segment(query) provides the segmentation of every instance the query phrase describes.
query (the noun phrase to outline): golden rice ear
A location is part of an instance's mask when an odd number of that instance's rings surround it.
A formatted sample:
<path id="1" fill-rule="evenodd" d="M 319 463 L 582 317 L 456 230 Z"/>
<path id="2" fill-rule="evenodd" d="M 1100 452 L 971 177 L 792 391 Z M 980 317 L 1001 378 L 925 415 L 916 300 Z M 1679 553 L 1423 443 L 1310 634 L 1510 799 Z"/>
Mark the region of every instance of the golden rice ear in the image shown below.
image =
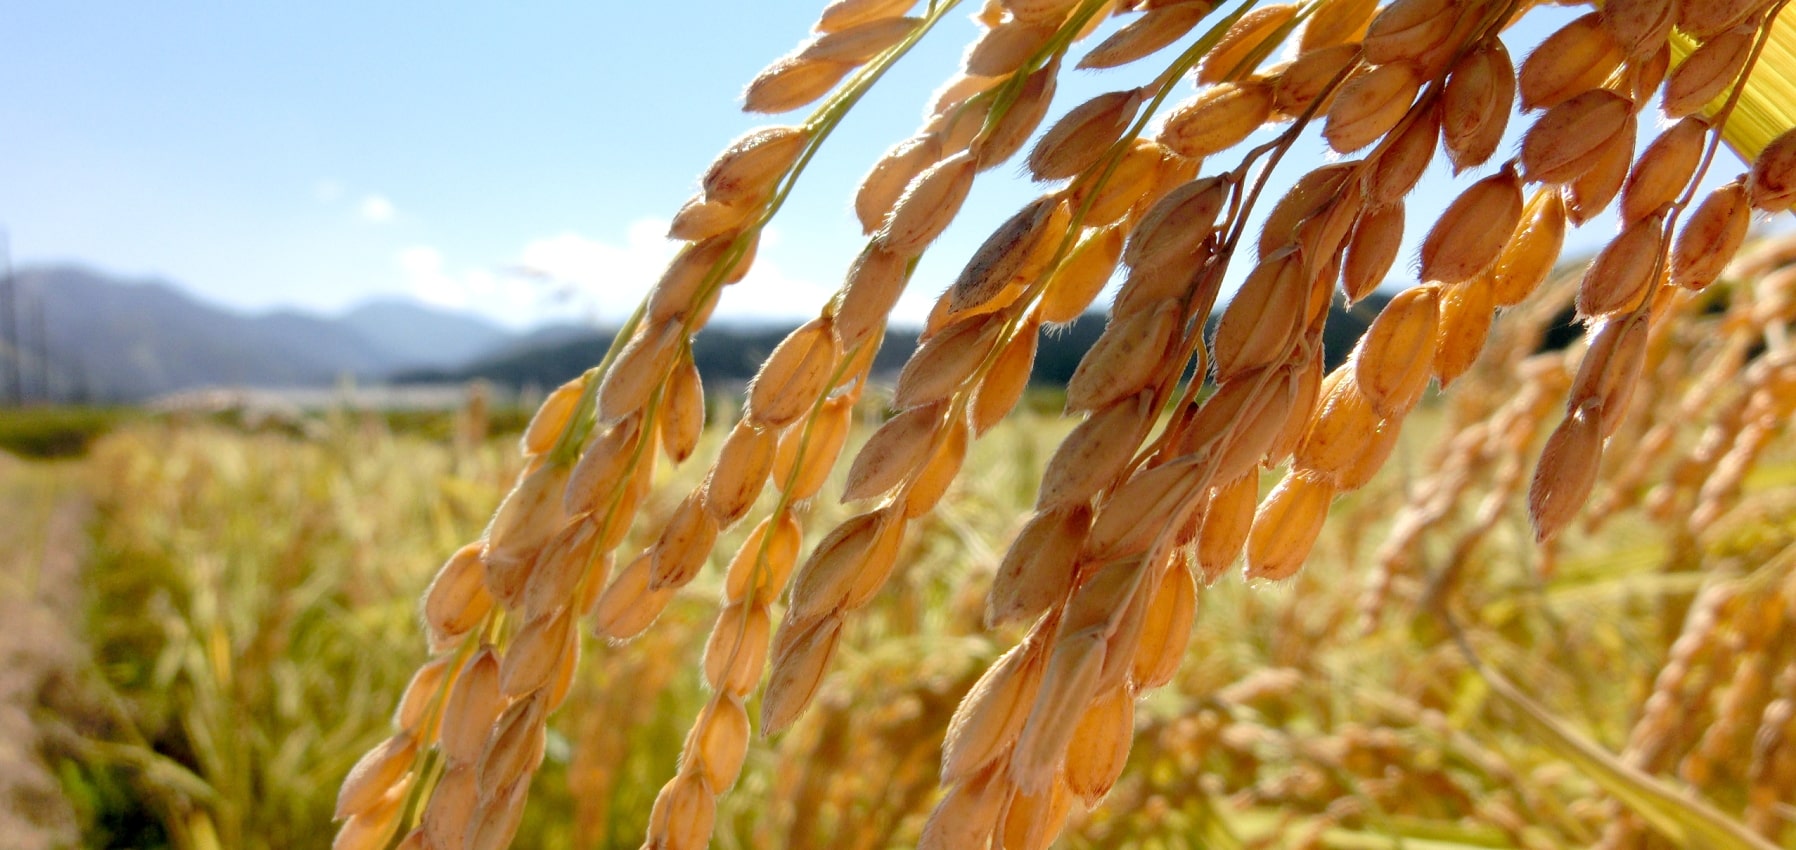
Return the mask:
<path id="1" fill-rule="evenodd" d="M 862 345 L 884 328 L 886 318 L 902 294 L 909 275 L 908 258 L 887 250 L 875 243 L 869 245 L 855 260 L 849 271 L 835 315 L 836 332 L 841 345 L 845 351 Z"/>
<path id="2" fill-rule="evenodd" d="M 855 195 L 854 210 L 864 233 L 871 235 L 879 230 L 905 190 L 922 172 L 942 159 L 945 154 L 943 140 L 938 134 L 930 133 L 905 140 L 890 148 L 862 181 Z"/>
<path id="3" fill-rule="evenodd" d="M 764 604 L 784 588 L 786 579 L 796 562 L 802 538 L 802 530 L 793 516 L 788 512 L 762 520 L 742 543 L 726 570 L 724 599 L 734 602 L 750 598 Z"/>
<path id="4" fill-rule="evenodd" d="M 536 693 L 513 702 L 501 713 L 490 734 L 476 767 L 476 792 L 480 798 L 489 799 L 533 768 L 542 756 L 541 747 L 544 735 L 543 718 L 546 712 L 546 694 Z"/>
<path id="5" fill-rule="evenodd" d="M 684 329 L 679 321 L 669 321 L 656 325 L 643 325 L 619 353 L 614 365 L 601 381 L 597 396 L 597 410 L 600 421 L 608 423 L 617 422 L 644 406 L 661 378 L 672 364 L 685 337 Z"/>
<path id="6" fill-rule="evenodd" d="M 824 9 L 813 28 L 819 33 L 835 33 L 880 20 L 901 16 L 915 4 L 915 0 L 833 0 Z"/>
<path id="7" fill-rule="evenodd" d="M 735 205 L 719 201 L 708 200 L 701 195 L 696 195 L 687 201 L 675 215 L 667 233 L 668 238 L 683 241 L 697 242 L 736 231 L 749 222 L 750 215 L 757 210 L 750 205 Z"/>
<path id="8" fill-rule="evenodd" d="M 839 353 L 832 320 L 828 316 L 808 322 L 788 335 L 770 354 L 748 388 L 746 416 L 761 425 L 776 428 L 786 427 L 804 414 L 828 387 Z"/>
<path id="9" fill-rule="evenodd" d="M 786 430 L 777 445 L 772 473 L 774 485 L 791 501 L 800 501 L 811 498 L 821 491 L 846 441 L 853 418 L 853 400 L 851 396 L 839 396 L 826 401 L 807 430 L 803 425 L 796 425 Z"/>
<path id="10" fill-rule="evenodd" d="M 1631 137 L 1635 119 L 1633 103 L 1626 97 L 1604 89 L 1596 89 L 1582 93 L 1551 108 L 1523 136 L 1521 159 L 1524 174 L 1530 181 L 1553 183 L 1568 182 L 1588 170 L 1602 153 L 1605 144 L 1624 134 Z"/>
<path id="11" fill-rule="evenodd" d="M 772 114 L 793 111 L 817 100 L 833 88 L 854 69 L 855 65 L 847 62 L 807 59 L 797 56 L 792 56 L 775 62 L 762 71 L 748 86 L 743 95 L 743 108 L 745 112 Z"/>
<path id="12" fill-rule="evenodd" d="M 441 567 L 425 593 L 422 610 L 432 645 L 447 647 L 455 639 L 466 633 L 481 622 L 492 608 L 494 601 L 486 586 L 486 569 L 482 559 L 483 545 L 477 542 L 462 547 Z"/>
<path id="13" fill-rule="evenodd" d="M 1443 389 L 1470 369 L 1483 349 L 1490 332 L 1496 308 L 1491 278 L 1488 273 L 1476 279 L 1444 288 L 1441 295 L 1440 318 L 1433 367 L 1434 375 Z"/>
<path id="14" fill-rule="evenodd" d="M 929 167 L 916 177 L 898 200 L 879 236 L 882 247 L 896 254 L 910 257 L 918 254 L 944 230 L 955 215 L 970 190 L 977 167 L 977 160 L 970 152 L 962 151 Z"/>
<path id="15" fill-rule="evenodd" d="M 1246 546 L 1247 557 L 1246 576 L 1251 579 L 1283 580 L 1295 575 L 1305 561 L 1319 534 L 1335 492 L 1334 486 L 1322 477 L 1293 471 L 1276 485 L 1256 513 Z"/>
<path id="16" fill-rule="evenodd" d="M 1743 242 L 1750 227 L 1751 209 L 1747 191 L 1742 181 L 1736 180 L 1710 193 L 1686 219 L 1675 240 L 1669 258 L 1671 282 L 1686 289 L 1699 292 L 1719 277 Z"/>
<path id="17" fill-rule="evenodd" d="M 1631 126 L 1604 143 L 1592 158 L 1589 167 L 1564 185 L 1565 204 L 1569 222 L 1579 226 L 1601 214 L 1623 189 L 1634 158 L 1634 132 Z"/>
<path id="18" fill-rule="evenodd" d="M 676 507 L 651 550 L 654 554 L 654 563 L 651 571 L 650 590 L 657 590 L 667 587 L 681 587 L 690 582 L 704 565 L 715 543 L 720 527 L 718 519 L 708 509 L 704 499 L 704 492 L 689 496 Z"/>
<path id="19" fill-rule="evenodd" d="M 661 432 L 662 443 L 670 460 L 677 464 L 690 457 L 702 435 L 705 423 L 705 399 L 701 377 L 690 355 L 681 358 L 668 380 L 664 393 Z"/>
<path id="20" fill-rule="evenodd" d="M 986 375 L 980 382 L 970 407 L 970 422 L 975 436 L 979 436 L 1004 419 L 1022 398 L 1029 384 L 1041 333 L 1038 319 L 1024 322 L 999 351 Z"/>
<path id="21" fill-rule="evenodd" d="M 1323 135 L 1331 147 L 1342 153 L 1355 152 L 1389 133 L 1405 115 L 1419 92 L 1422 81 L 1415 69 L 1407 63 L 1398 63 L 1367 67 L 1350 77 L 1337 95 L 1324 124 Z"/>
<path id="22" fill-rule="evenodd" d="M 704 504 L 708 512 L 723 526 L 730 525 L 743 516 L 758 496 L 771 471 L 778 435 L 775 430 L 758 426 L 746 419 L 734 426 L 718 451 L 717 459 L 703 486 Z"/>
<path id="23" fill-rule="evenodd" d="M 1005 324 L 1001 316 L 994 314 L 973 316 L 956 322 L 928 337 L 900 372 L 894 393 L 893 406 L 902 410 L 949 399 L 973 376 L 989 352 L 996 346 Z"/>
<path id="24" fill-rule="evenodd" d="M 923 465 L 907 474 L 902 494 L 903 515 L 908 519 L 926 514 L 945 496 L 957 476 L 964 461 L 971 437 L 969 425 L 959 416 L 948 421 Z M 859 607 L 862 601 L 851 602 L 851 607 Z"/>
<path id="25" fill-rule="evenodd" d="M 1039 315 L 1044 323 L 1053 324 L 1069 323 L 1079 318 L 1095 299 L 1113 275 L 1125 246 L 1126 230 L 1118 225 L 1090 229 L 1055 271 L 1047 284 L 1038 307 Z"/>
<path id="26" fill-rule="evenodd" d="M 1637 221 L 1679 198 L 1694 174 L 1700 160 L 1708 132 L 1708 123 L 1696 118 L 1686 118 L 1666 130 L 1645 149 L 1634 163 L 1622 190 L 1621 215 L 1624 224 Z"/>
<path id="27" fill-rule="evenodd" d="M 1073 109 L 1063 116 L 1041 136 L 1028 157 L 1028 168 L 1036 180 L 1046 181 L 1070 178 L 1090 168 L 1122 135 L 1134 120 L 1148 93 L 1142 89 L 1132 89 L 1098 95 Z"/>
<path id="28" fill-rule="evenodd" d="M 1677 27 L 1697 40 L 1706 40 L 1743 23 L 1769 5 L 1761 0 L 1717 0 L 1706 3 L 1681 2 L 1677 4 Z"/>
<path id="29" fill-rule="evenodd" d="M 1543 449 L 1528 495 L 1529 511 L 1538 541 L 1550 540 L 1562 530 L 1582 507 L 1594 485 L 1602 450 L 1603 442 L 1596 405 L 1592 403 L 1578 408 L 1553 431 Z"/>
<path id="30" fill-rule="evenodd" d="M 1676 0 L 1611 0 L 1604 4 L 1602 11 L 1603 23 L 1612 35 L 1624 56 L 1633 59 L 1645 58 L 1664 46 L 1669 37 L 1681 3 Z"/>
<path id="31" fill-rule="evenodd" d="M 1350 161 L 1328 164 L 1303 174 L 1268 212 L 1257 244 L 1262 259 L 1289 245 L 1303 222 L 1324 210 L 1333 200 L 1342 195 L 1358 170 L 1359 162 Z"/>
<path id="32" fill-rule="evenodd" d="M 972 146 L 981 170 L 989 169 L 1007 161 L 1025 145 L 1046 114 L 1055 93 L 1060 70 L 1059 57 L 1055 56 L 1042 67 L 1029 75 L 1015 98 L 993 126 L 983 130 Z"/>
<path id="33" fill-rule="evenodd" d="M 1019 70 L 1029 58 L 1037 53 L 1056 32 L 1057 27 L 1052 24 L 1009 19 L 988 30 L 968 50 L 964 58 L 963 67 L 967 74 L 994 77 L 1001 77 Z"/>
<path id="34" fill-rule="evenodd" d="M 772 193 L 778 179 L 791 169 L 810 141 L 810 134 L 803 127 L 762 127 L 735 140 L 717 158 L 702 178 L 701 183 L 707 200 L 724 204 L 747 205 L 756 204 Z"/>
<path id="35" fill-rule="evenodd" d="M 1520 178 L 1512 164 L 1493 175 L 1474 183 L 1449 205 L 1425 238 L 1421 248 L 1420 272 L 1422 280 L 1457 283 L 1472 279 L 1487 269 L 1495 262 L 1520 221 L 1524 210 Z"/>
<path id="36" fill-rule="evenodd" d="M 592 439 L 571 471 L 563 492 L 563 511 L 569 515 L 588 514 L 612 493 L 621 481 L 640 438 L 641 416 L 633 416 L 602 430 Z"/>
<path id="37" fill-rule="evenodd" d="M 1487 40 L 1462 58 L 1454 67 L 1441 96 L 1443 146 L 1456 173 L 1483 164 L 1495 153 L 1504 135 L 1516 93 L 1516 72 L 1506 49 L 1499 39 Z"/>
<path id="38" fill-rule="evenodd" d="M 707 643 L 704 656 L 704 671 L 706 683 L 716 691 L 736 699 L 746 698 L 758 683 L 764 669 L 771 631 L 771 619 L 765 605 L 736 603 L 726 606 L 719 615 Z"/>
<path id="39" fill-rule="evenodd" d="M 1622 62 L 1622 50 L 1609 30 L 1603 25 L 1601 13 L 1592 12 L 1568 23 L 1539 44 L 1522 63 L 1517 78 L 1522 110 L 1550 109 L 1582 93 L 1597 89 Z"/>
<path id="40" fill-rule="evenodd" d="M 1216 5 L 1209 0 L 1192 0 L 1147 9 L 1143 15 L 1119 29 L 1090 50 L 1076 66 L 1080 69 L 1101 69 L 1121 66 L 1158 51 L 1176 42 L 1195 27 Z"/>
<path id="41" fill-rule="evenodd" d="M 1663 215 L 1656 214 L 1628 226 L 1592 260 L 1579 286 L 1576 305 L 1580 316 L 1605 317 L 1634 310 L 1647 298 L 1665 265 L 1665 246 L 1663 240 Z"/>
<path id="42" fill-rule="evenodd" d="M 1648 326 L 1645 315 L 1634 315 L 1600 322 L 1590 333 L 1590 341 L 1568 397 L 1568 408 L 1574 410 L 1593 402 L 1603 438 L 1612 436 L 1622 421 L 1645 363 Z"/>
<path id="43" fill-rule="evenodd" d="M 1304 25 L 1298 40 L 1298 50 L 1300 54 L 1340 44 L 1360 41 L 1366 33 L 1373 18 L 1378 10 L 1377 0 L 1328 0 L 1319 4 Z"/>
<path id="44" fill-rule="evenodd" d="M 1049 513 L 1037 513 L 1018 534 L 998 566 L 987 601 L 986 619 L 993 626 L 1032 619 L 1062 599 L 1073 586 L 1078 554 L 1089 531 L 1092 513 L 1087 505 L 1075 505 L 1071 508 Z"/>
<path id="45" fill-rule="evenodd" d="M 655 559 L 653 551 L 647 551 L 631 561 L 613 580 L 596 601 L 593 616 L 593 628 L 595 636 L 615 642 L 626 641 L 637 636 L 651 625 L 672 598 L 676 588 L 667 587 L 657 590 L 649 587 Z"/>
<path id="46" fill-rule="evenodd" d="M 1122 258 L 1134 271 L 1147 272 L 1172 263 L 1189 264 L 1214 229 L 1216 220 L 1228 198 L 1228 183 L 1220 178 L 1202 178 L 1181 185 L 1157 201 L 1141 218 L 1125 247 Z"/>
<path id="47" fill-rule="evenodd" d="M 985 846 L 990 840 L 1003 813 L 1005 785 L 996 779 L 1000 768 L 992 765 L 973 777 L 950 788 L 938 803 L 925 823 L 918 839 L 918 850 L 956 850 L 964 848 Z"/>
<path id="48" fill-rule="evenodd" d="M 1142 631 L 1130 671 L 1130 683 L 1136 691 L 1164 686 L 1172 680 L 1184 657 L 1196 611 L 1196 588 L 1189 570 L 1182 562 L 1175 562 L 1163 577 L 1148 607 Z"/>
<path id="49" fill-rule="evenodd" d="M 1225 381 L 1250 370 L 1273 365 L 1283 360 L 1301 324 L 1308 283 L 1302 253 L 1287 247 L 1266 258 L 1251 272 L 1219 320 L 1212 348 L 1217 381 Z"/>
<path id="50" fill-rule="evenodd" d="M 940 428 L 947 409 L 945 401 L 909 408 L 884 423 L 860 450 L 849 470 L 843 501 L 856 501 L 880 495 L 894 487 L 927 458 Z"/>
<path id="51" fill-rule="evenodd" d="M 1040 682 L 1043 658 L 1034 642 L 1024 642 L 1008 652 L 989 667 L 958 706 L 949 724 L 943 747 L 942 783 L 955 783 L 970 778 L 974 773 L 992 763 L 1019 736 Z"/>
<path id="52" fill-rule="evenodd" d="M 1637 103 L 1645 103 L 1651 100 L 1666 80 L 1671 66 L 1671 50 L 1668 42 L 1648 57 L 1630 63 L 1624 67 L 1630 96 Z"/>
<path id="53" fill-rule="evenodd" d="M 1044 470 L 1035 509 L 1045 514 L 1078 504 L 1088 504 L 1091 498 L 1118 478 L 1133 455 L 1153 410 L 1151 395 L 1144 393 L 1096 411 L 1077 427 L 1063 440 Z"/>
<path id="54" fill-rule="evenodd" d="M 1348 43 L 1330 46 L 1301 54 L 1274 76 L 1274 104 L 1277 115 L 1282 118 L 1295 119 L 1313 108 L 1316 115 L 1326 115 L 1334 101 L 1332 84 L 1352 67 L 1362 56 L 1358 44 Z"/>
<path id="55" fill-rule="evenodd" d="M 841 623 L 839 616 L 829 615 L 804 625 L 794 626 L 790 620 L 780 630 L 794 629 L 792 636 L 783 641 L 776 638 L 777 651 L 771 664 L 768 683 L 764 690 L 761 710 L 762 734 L 770 737 L 786 729 L 809 704 L 815 695 L 839 642 Z"/>
<path id="56" fill-rule="evenodd" d="M 526 455 L 541 454 L 551 449 L 570 423 L 586 388 L 585 378 L 577 378 L 563 384 L 546 397 L 528 424 L 521 440 L 521 452 Z"/>
<path id="57" fill-rule="evenodd" d="M 651 809 L 648 846 L 673 850 L 701 850 L 708 845 L 713 830 L 715 815 L 715 792 L 701 774 L 683 772 L 660 791 Z"/>
<path id="58" fill-rule="evenodd" d="M 902 17 L 893 17 L 873 20 L 819 35 L 800 47 L 795 56 L 800 59 L 849 63 L 853 65 L 863 64 L 904 39 L 914 31 L 921 19 Z"/>
<path id="59" fill-rule="evenodd" d="M 1191 158 L 1203 158 L 1230 148 L 1243 141 L 1271 117 L 1273 109 L 1273 90 L 1271 84 L 1263 80 L 1254 79 L 1240 82 L 1224 82 L 1206 88 L 1193 98 L 1177 106 L 1167 117 L 1160 139 L 1169 148 L 1180 155 Z"/>
<path id="60" fill-rule="evenodd" d="M 958 314 L 981 307 L 996 298 L 1012 281 L 1036 248 L 1037 244 L 1056 235 L 1048 233 L 1046 226 L 1063 205 L 1057 197 L 1043 197 L 1029 204 L 997 228 L 973 255 L 948 291 L 948 306 L 951 313 Z"/>
<path id="61" fill-rule="evenodd" d="M 527 623 L 518 631 L 500 664 L 500 692 L 509 698 L 516 699 L 539 691 L 550 683 L 560 658 L 572 649 L 567 645 L 575 637 L 572 611 L 565 610 Z"/>
<path id="62" fill-rule="evenodd" d="M 1746 183 L 1749 198 L 1754 208 L 1768 212 L 1784 212 L 1796 204 L 1796 130 L 1787 131 L 1770 142 L 1753 161 Z"/>
<path id="63" fill-rule="evenodd" d="M 1719 34 L 1703 43 L 1667 75 L 1662 100 L 1662 110 L 1670 117 L 1679 118 L 1696 113 L 1726 90 L 1737 78 L 1750 54 L 1757 28 L 1740 28 Z"/>
<path id="64" fill-rule="evenodd" d="M 1197 558 L 1207 584 L 1215 582 L 1237 560 L 1247 540 L 1258 500 L 1259 471 L 1255 470 L 1217 487 L 1205 512 L 1197 543 Z"/>
<path id="65" fill-rule="evenodd" d="M 1371 171 L 1364 181 L 1367 207 L 1376 209 L 1401 201 L 1420 179 L 1433 157 L 1441 126 L 1438 109 L 1411 110 L 1405 122 L 1392 132 L 1368 160 Z"/>
<path id="66" fill-rule="evenodd" d="M 1424 285 L 1405 290 L 1392 299 L 1373 322 L 1351 356 L 1357 385 L 1379 414 L 1386 417 L 1401 416 L 1418 402 L 1431 376 L 1433 356 L 1439 328 L 1440 286 Z"/>
<path id="67" fill-rule="evenodd" d="M 722 793 L 731 787 L 740 773 L 751 738 L 751 724 L 745 709 L 738 699 L 721 699 L 710 703 L 693 731 L 692 738 L 697 745 L 693 748 L 703 769 L 707 785 L 717 793 Z"/>
<path id="68" fill-rule="evenodd" d="M 1114 785 L 1124 768 L 1134 733 L 1134 696 L 1126 687 L 1117 686 L 1098 696 L 1086 710 L 1074 728 L 1063 765 L 1063 775 L 1069 789 L 1088 805 L 1098 804 Z"/>
<path id="69" fill-rule="evenodd" d="M 1128 147 L 1103 183 L 1083 179 L 1074 184 L 1069 203 L 1086 210 L 1084 225 L 1097 227 L 1114 224 L 1130 213 L 1154 181 L 1167 158 L 1179 156 L 1149 139 L 1137 139 Z"/>
<path id="70" fill-rule="evenodd" d="M 1169 299 L 1156 307 L 1110 325 L 1081 360 L 1067 385 L 1067 410 L 1073 411 L 1098 409 L 1145 389 L 1160 371 L 1169 345 L 1181 320 L 1179 304 Z"/>
<path id="71" fill-rule="evenodd" d="M 371 810 L 397 785 L 411 768 L 417 751 L 417 742 L 408 734 L 402 733 L 390 737 L 364 755 L 349 772 L 339 792 L 333 818 L 339 820 Z"/>
<path id="72" fill-rule="evenodd" d="M 1511 306 L 1521 303 L 1545 281 L 1558 261 L 1563 245 L 1567 218 L 1561 193 L 1555 190 L 1538 190 L 1530 200 L 1525 217 L 1491 269 L 1493 298 L 1497 306 Z"/>
<path id="73" fill-rule="evenodd" d="M 1343 289 L 1349 304 L 1356 303 L 1370 294 L 1385 281 L 1400 251 L 1406 216 L 1405 206 L 1399 202 L 1361 215 L 1348 242 L 1341 273 Z"/>
<path id="74" fill-rule="evenodd" d="M 1374 64 L 1408 62 L 1424 67 L 1432 65 L 1434 56 L 1453 46 L 1450 42 L 1462 10 L 1451 0 L 1392 0 L 1373 17 L 1362 41 L 1367 62 Z"/>
<path id="75" fill-rule="evenodd" d="M 1196 80 L 1200 85 L 1220 83 L 1226 80 L 1250 75 L 1255 69 L 1247 62 L 1256 51 L 1262 54 L 1269 46 L 1268 41 L 1293 20 L 1299 8 L 1296 3 L 1283 3 L 1255 8 L 1235 21 L 1212 48 L 1205 55 L 1196 72 Z"/>

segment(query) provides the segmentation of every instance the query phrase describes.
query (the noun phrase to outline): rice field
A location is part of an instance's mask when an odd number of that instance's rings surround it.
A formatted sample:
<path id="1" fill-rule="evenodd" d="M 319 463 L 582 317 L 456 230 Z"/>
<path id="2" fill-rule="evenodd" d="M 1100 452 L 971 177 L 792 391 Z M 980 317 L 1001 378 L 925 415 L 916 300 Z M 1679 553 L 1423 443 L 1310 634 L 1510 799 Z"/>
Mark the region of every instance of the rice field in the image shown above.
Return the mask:
<path id="1" fill-rule="evenodd" d="M 1468 516 L 1450 516 L 1425 537 L 1405 571 L 1390 576 L 1382 551 L 1454 413 L 1431 402 L 1382 475 L 1338 507 L 1300 578 L 1277 584 L 1226 577 L 1198 592 L 1190 642 L 1171 683 L 1141 704 L 1133 719 L 1134 746 L 1116 786 L 1092 813 L 1074 813 L 1059 847 L 1586 847 L 1618 823 L 1631 823 L 1656 846 L 1713 847 L 1694 811 L 1791 847 L 1789 787 L 1767 783 L 1784 750 L 1764 743 L 1791 685 L 1788 610 L 1796 503 L 1785 485 L 1796 470 L 1787 446 L 1758 467 L 1727 519 L 1695 543 L 1627 517 L 1576 538 L 1551 565 L 1538 560 L 1523 504 L 1510 503 L 1471 546 Z M 514 432 L 485 437 L 464 422 L 455 440 L 394 431 L 382 419 L 335 415 L 304 435 L 199 422 L 137 421 L 101 438 L 81 460 L 5 465 L 8 506 L 84 502 L 76 658 L 65 660 L 77 693 L 34 705 L 43 762 L 59 780 L 84 845 L 191 848 L 320 846 L 331 840 L 338 781 L 362 753 L 386 736 L 393 697 L 426 657 L 415 639 L 420 597 L 444 554 L 478 533 L 517 469 Z M 992 574 L 1034 497 L 1032 474 L 1065 434 L 1059 418 L 1029 412 L 1004 423 L 974 446 L 949 496 L 906 543 L 893 580 L 850 626 L 813 707 L 783 734 L 751 744 L 738 785 L 717 804 L 715 847 L 894 847 L 914 844 L 937 797 L 942 742 L 957 703 L 1022 630 L 983 628 Z M 566 704 L 554 715 L 517 847 L 630 847 L 640 844 L 656 790 L 672 775 L 687 727 L 709 698 L 698 671 L 724 578 L 715 557 L 638 640 L 619 647 L 588 638 Z M 1649 759 L 1629 759 L 1669 664 L 1685 666 L 1677 719 Z M 803 506 L 807 528 L 826 528 L 847 515 L 828 498 Z M 1674 642 L 1703 609 L 1717 638 L 1694 650 Z M 1453 635 L 1457 627 L 1495 675 L 1480 676 Z M 649 529 L 678 506 L 653 499 L 642 507 Z M 851 443 L 862 441 L 881 410 L 860 409 Z M 681 467 L 656 492 L 680 493 Z M 1664 818 L 1690 831 L 1663 838 Z"/>

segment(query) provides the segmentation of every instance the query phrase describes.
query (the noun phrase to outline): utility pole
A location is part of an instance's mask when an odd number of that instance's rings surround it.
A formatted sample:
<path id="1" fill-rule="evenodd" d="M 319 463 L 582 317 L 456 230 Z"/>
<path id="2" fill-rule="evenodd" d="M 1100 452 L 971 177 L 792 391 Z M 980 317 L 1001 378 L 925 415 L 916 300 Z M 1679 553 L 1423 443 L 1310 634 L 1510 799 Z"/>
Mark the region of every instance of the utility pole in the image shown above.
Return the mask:
<path id="1" fill-rule="evenodd" d="M 47 294 L 40 285 L 32 299 L 34 309 L 31 314 L 34 326 L 35 340 L 34 350 L 38 374 L 37 388 L 38 392 L 37 401 L 46 405 L 53 401 L 50 379 L 50 354 L 46 320 L 47 304 Z"/>
<path id="2" fill-rule="evenodd" d="M 19 340 L 17 321 L 17 284 L 13 274 L 10 252 L 9 233 L 0 229 L 0 353 L 5 353 L 7 385 L 6 402 L 16 406 L 22 404 L 23 397 L 21 364 L 22 352 Z"/>

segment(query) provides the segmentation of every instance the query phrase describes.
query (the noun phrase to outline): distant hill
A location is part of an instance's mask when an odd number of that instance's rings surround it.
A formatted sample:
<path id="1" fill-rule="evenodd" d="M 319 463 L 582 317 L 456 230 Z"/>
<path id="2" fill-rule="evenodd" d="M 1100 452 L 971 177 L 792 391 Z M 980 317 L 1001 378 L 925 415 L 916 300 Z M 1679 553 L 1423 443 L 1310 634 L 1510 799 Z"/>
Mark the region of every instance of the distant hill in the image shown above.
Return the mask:
<path id="1" fill-rule="evenodd" d="M 372 301 L 335 318 L 290 310 L 248 315 L 200 301 L 162 281 L 124 281 L 78 266 L 22 268 L 15 277 L 21 293 L 22 366 L 29 398 L 131 402 L 183 390 L 217 386 L 261 389 L 325 387 L 345 377 L 413 384 L 484 379 L 515 389 L 555 386 L 599 362 L 611 341 L 611 333 L 572 325 L 548 326 L 518 334 L 472 317 L 402 300 Z M 791 327 L 737 326 L 721 323 L 703 330 L 694 341 L 695 359 L 709 387 L 720 390 L 742 386 Z M 1104 316 L 1094 313 L 1043 335 L 1032 378 L 1038 384 L 1063 385 L 1104 328 Z M 1327 329 L 1326 350 L 1332 363 L 1344 357 L 1384 300 L 1380 294 L 1350 312 L 1334 310 Z M 916 330 L 893 329 L 874 363 L 880 380 L 892 381 L 917 344 Z M 42 305 L 43 344 L 38 339 L 37 306 Z M 12 354 L 0 347 L 0 367 Z"/>
<path id="2" fill-rule="evenodd" d="M 461 368 L 410 370 L 395 375 L 398 383 L 485 380 L 513 388 L 555 386 L 576 376 L 600 360 L 610 344 L 614 331 L 587 331 L 583 333 L 548 335 L 532 344 L 520 343 L 495 355 L 475 360 Z M 747 328 L 716 324 L 701 331 L 693 340 L 694 359 L 708 388 L 736 387 L 751 379 L 767 355 L 795 326 Z M 1070 379 L 1080 359 L 1104 330 L 1105 316 L 1090 312 L 1068 326 L 1046 332 L 1040 343 L 1031 381 L 1043 385 L 1063 385 Z M 1330 367 L 1342 361 L 1389 296 L 1376 292 L 1351 311 L 1335 306 L 1325 327 L 1324 346 Z M 875 372 L 882 380 L 892 380 L 918 344 L 915 329 L 892 329 L 875 360 Z"/>
<path id="3" fill-rule="evenodd" d="M 412 301 L 396 299 L 381 299 L 365 303 L 345 314 L 337 321 L 377 344 L 403 366 L 417 367 L 444 364 L 463 364 L 514 342 L 514 334 L 471 315 L 443 312 Z"/>
<path id="4" fill-rule="evenodd" d="M 511 333 L 479 320 L 408 303 L 377 302 L 337 318 L 292 311 L 247 315 L 197 300 L 163 281 L 123 281 L 89 269 L 71 266 L 21 268 L 14 276 L 20 292 L 21 367 L 29 397 L 69 400 L 134 401 L 178 390 L 208 386 L 290 387 L 327 385 L 343 376 L 376 377 L 407 367 L 453 368 L 509 342 Z M 5 364 L 13 352 L 0 349 L 0 364 Z"/>

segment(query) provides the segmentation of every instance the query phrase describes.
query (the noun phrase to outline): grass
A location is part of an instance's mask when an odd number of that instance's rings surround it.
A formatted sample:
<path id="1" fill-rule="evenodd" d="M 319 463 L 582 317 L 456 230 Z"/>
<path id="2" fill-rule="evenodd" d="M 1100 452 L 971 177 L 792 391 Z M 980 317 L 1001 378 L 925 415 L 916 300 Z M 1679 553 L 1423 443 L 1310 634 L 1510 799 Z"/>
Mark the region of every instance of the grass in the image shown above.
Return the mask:
<path id="1" fill-rule="evenodd" d="M 135 416 L 132 412 L 124 408 L 41 406 L 0 410 L 0 450 L 25 458 L 55 458 L 77 456 L 85 452 L 93 442 Z"/>

